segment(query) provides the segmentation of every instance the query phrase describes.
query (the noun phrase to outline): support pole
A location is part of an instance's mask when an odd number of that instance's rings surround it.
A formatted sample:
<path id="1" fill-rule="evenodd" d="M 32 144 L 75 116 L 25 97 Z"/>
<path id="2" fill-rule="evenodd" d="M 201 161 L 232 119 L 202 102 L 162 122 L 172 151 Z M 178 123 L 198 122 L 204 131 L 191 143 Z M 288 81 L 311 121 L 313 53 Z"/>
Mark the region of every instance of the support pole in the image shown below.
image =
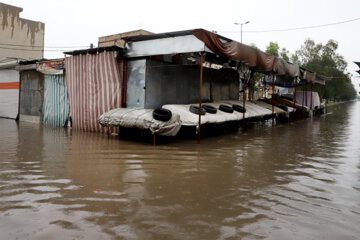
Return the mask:
<path id="1" fill-rule="evenodd" d="M 313 83 L 311 83 L 311 99 L 310 108 L 312 111 L 313 107 Z"/>
<path id="2" fill-rule="evenodd" d="M 275 85 L 275 77 L 273 73 L 272 84 L 272 102 L 271 100 L 272 104 L 272 125 L 273 127 L 275 122 L 274 121 L 274 101 Z"/>
<path id="3" fill-rule="evenodd" d="M 245 110 L 246 94 L 246 89 L 247 85 L 246 81 L 247 82 L 245 78 L 243 85 L 243 110 L 244 108 L 243 115 L 243 131 L 245 131 L 246 122 L 245 121 Z"/>
<path id="4" fill-rule="evenodd" d="M 126 108 L 126 100 L 127 84 L 127 61 L 124 57 L 123 64 L 123 85 L 122 96 L 123 94 L 122 99 L 122 107 L 125 108 Z"/>
<path id="5" fill-rule="evenodd" d="M 295 109 L 296 104 L 296 96 L 298 83 L 296 78 L 295 88 L 294 89 L 293 102 L 293 106 L 295 110 L 296 108 Z M 296 110 L 295 111 L 293 114 L 293 120 L 295 120 L 295 116 Z"/>
<path id="6" fill-rule="evenodd" d="M 203 68 L 204 54 L 205 53 L 201 52 L 201 57 L 200 70 L 200 74 L 199 91 L 199 109 L 198 116 L 199 114 L 198 127 L 198 144 L 200 144 L 201 130 L 201 119 L 202 101 L 202 91 L 203 73 Z"/>
<path id="7" fill-rule="evenodd" d="M 304 87 L 305 88 L 304 84 L 302 88 L 303 93 L 302 96 L 302 117 L 304 117 L 304 111 L 305 113 L 304 106 L 305 92 L 305 91 Z"/>
<path id="8" fill-rule="evenodd" d="M 156 146 L 156 136 L 157 135 L 153 134 L 153 146 Z"/>

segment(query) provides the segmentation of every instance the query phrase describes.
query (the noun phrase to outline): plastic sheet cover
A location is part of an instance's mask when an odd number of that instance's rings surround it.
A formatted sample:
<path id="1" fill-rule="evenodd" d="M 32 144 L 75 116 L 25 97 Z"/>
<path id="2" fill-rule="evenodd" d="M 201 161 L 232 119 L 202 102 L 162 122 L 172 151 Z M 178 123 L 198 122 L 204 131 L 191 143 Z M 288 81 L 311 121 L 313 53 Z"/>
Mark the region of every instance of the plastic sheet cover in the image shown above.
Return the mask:
<path id="1" fill-rule="evenodd" d="M 115 127 L 119 126 L 129 128 L 136 128 L 140 129 L 149 130 L 154 134 L 158 134 L 164 136 L 175 136 L 179 131 L 181 127 L 180 115 L 173 113 L 170 120 L 165 122 L 156 120 L 152 116 L 153 109 L 141 109 L 133 108 L 135 109 L 125 108 L 116 108 L 118 109 L 113 109 L 101 115 L 98 120 L 101 125 L 105 127 Z"/>
<path id="2" fill-rule="evenodd" d="M 180 119 L 183 125 L 188 126 L 194 126 L 198 125 L 198 115 L 193 113 L 189 111 L 190 105 L 198 106 L 198 102 L 193 104 L 183 105 L 177 105 L 173 104 L 165 105 L 162 107 L 171 110 L 174 115 L 174 113 L 180 115 Z M 229 121 L 238 121 L 243 119 L 243 113 L 238 112 L 234 111 L 233 113 L 228 113 L 218 110 L 216 114 L 207 113 L 201 117 L 201 124 L 212 123 L 221 123 Z M 272 111 L 260 105 L 253 102 L 247 101 L 245 105 L 246 112 L 245 114 L 245 118 L 259 117 L 260 118 L 272 114 Z M 212 103 L 207 103 L 205 104 L 210 105 L 218 109 L 221 104 L 232 106 L 232 104 L 238 104 L 242 106 L 242 102 L 235 100 L 225 100 Z M 279 110 L 280 113 L 285 111 Z"/>

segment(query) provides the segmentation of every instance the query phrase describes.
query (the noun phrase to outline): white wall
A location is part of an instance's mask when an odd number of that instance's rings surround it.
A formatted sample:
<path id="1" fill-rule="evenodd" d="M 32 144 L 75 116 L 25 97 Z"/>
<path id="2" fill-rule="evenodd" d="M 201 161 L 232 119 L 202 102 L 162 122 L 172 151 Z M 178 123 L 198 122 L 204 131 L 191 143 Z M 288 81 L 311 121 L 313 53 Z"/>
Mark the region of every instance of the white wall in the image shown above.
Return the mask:
<path id="1" fill-rule="evenodd" d="M 3 69 L 1 69 L 0 72 L 0 117 L 12 118 L 14 119 L 17 117 L 18 111 L 19 89 L 1 89 L 1 85 L 4 83 L 13 82 L 19 82 L 19 72 L 15 70 Z"/>

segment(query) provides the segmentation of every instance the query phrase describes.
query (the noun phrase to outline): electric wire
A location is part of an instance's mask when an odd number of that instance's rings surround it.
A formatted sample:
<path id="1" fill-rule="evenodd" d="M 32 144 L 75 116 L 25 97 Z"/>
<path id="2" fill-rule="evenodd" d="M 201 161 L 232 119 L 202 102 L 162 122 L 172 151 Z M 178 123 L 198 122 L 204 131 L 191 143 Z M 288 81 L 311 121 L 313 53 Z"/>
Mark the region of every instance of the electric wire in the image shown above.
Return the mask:
<path id="1" fill-rule="evenodd" d="M 0 43 L 1 46 L 10 46 L 21 47 L 38 48 L 42 48 L 45 46 L 33 45 L 35 46 L 29 45 L 14 44 L 4 43 Z M 90 46 L 47 46 L 44 48 L 62 48 L 60 49 L 65 48 L 85 48 Z"/>
<path id="2" fill-rule="evenodd" d="M 346 23 L 360 20 L 360 17 L 356 18 L 332 23 L 317 25 L 301 27 L 290 28 L 280 29 L 262 30 L 250 30 L 244 31 L 242 32 L 253 33 L 259 33 L 276 32 L 280 32 L 291 31 L 308 29 L 324 27 L 342 24 Z M 218 31 L 216 32 L 231 33 L 238 33 L 241 31 Z"/>
<path id="3" fill-rule="evenodd" d="M 42 52 L 42 51 L 47 52 L 60 52 L 69 51 L 69 49 L 57 49 L 59 50 L 51 49 L 34 49 L 18 48 L 12 48 L 4 47 L 0 46 L 0 49 L 12 50 L 27 51 Z"/>

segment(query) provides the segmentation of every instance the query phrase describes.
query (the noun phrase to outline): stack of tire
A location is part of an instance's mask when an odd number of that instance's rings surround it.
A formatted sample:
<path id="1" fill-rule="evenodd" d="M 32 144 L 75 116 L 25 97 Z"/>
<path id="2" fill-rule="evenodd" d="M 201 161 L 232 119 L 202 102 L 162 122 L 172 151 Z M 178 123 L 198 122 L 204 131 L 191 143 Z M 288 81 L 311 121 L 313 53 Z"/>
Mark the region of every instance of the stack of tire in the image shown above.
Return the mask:
<path id="1" fill-rule="evenodd" d="M 200 110 L 198 106 L 192 105 L 190 106 L 189 111 L 195 114 L 199 115 L 200 112 L 200 115 L 205 115 L 206 113 L 215 114 L 217 113 L 217 108 L 214 107 L 210 105 L 204 104 Z M 219 106 L 219 110 L 223 112 L 229 113 L 233 113 L 235 109 L 235 111 L 243 113 L 246 112 L 246 109 L 242 107 L 243 106 L 237 104 L 233 104 L 232 106 L 222 104 Z"/>

